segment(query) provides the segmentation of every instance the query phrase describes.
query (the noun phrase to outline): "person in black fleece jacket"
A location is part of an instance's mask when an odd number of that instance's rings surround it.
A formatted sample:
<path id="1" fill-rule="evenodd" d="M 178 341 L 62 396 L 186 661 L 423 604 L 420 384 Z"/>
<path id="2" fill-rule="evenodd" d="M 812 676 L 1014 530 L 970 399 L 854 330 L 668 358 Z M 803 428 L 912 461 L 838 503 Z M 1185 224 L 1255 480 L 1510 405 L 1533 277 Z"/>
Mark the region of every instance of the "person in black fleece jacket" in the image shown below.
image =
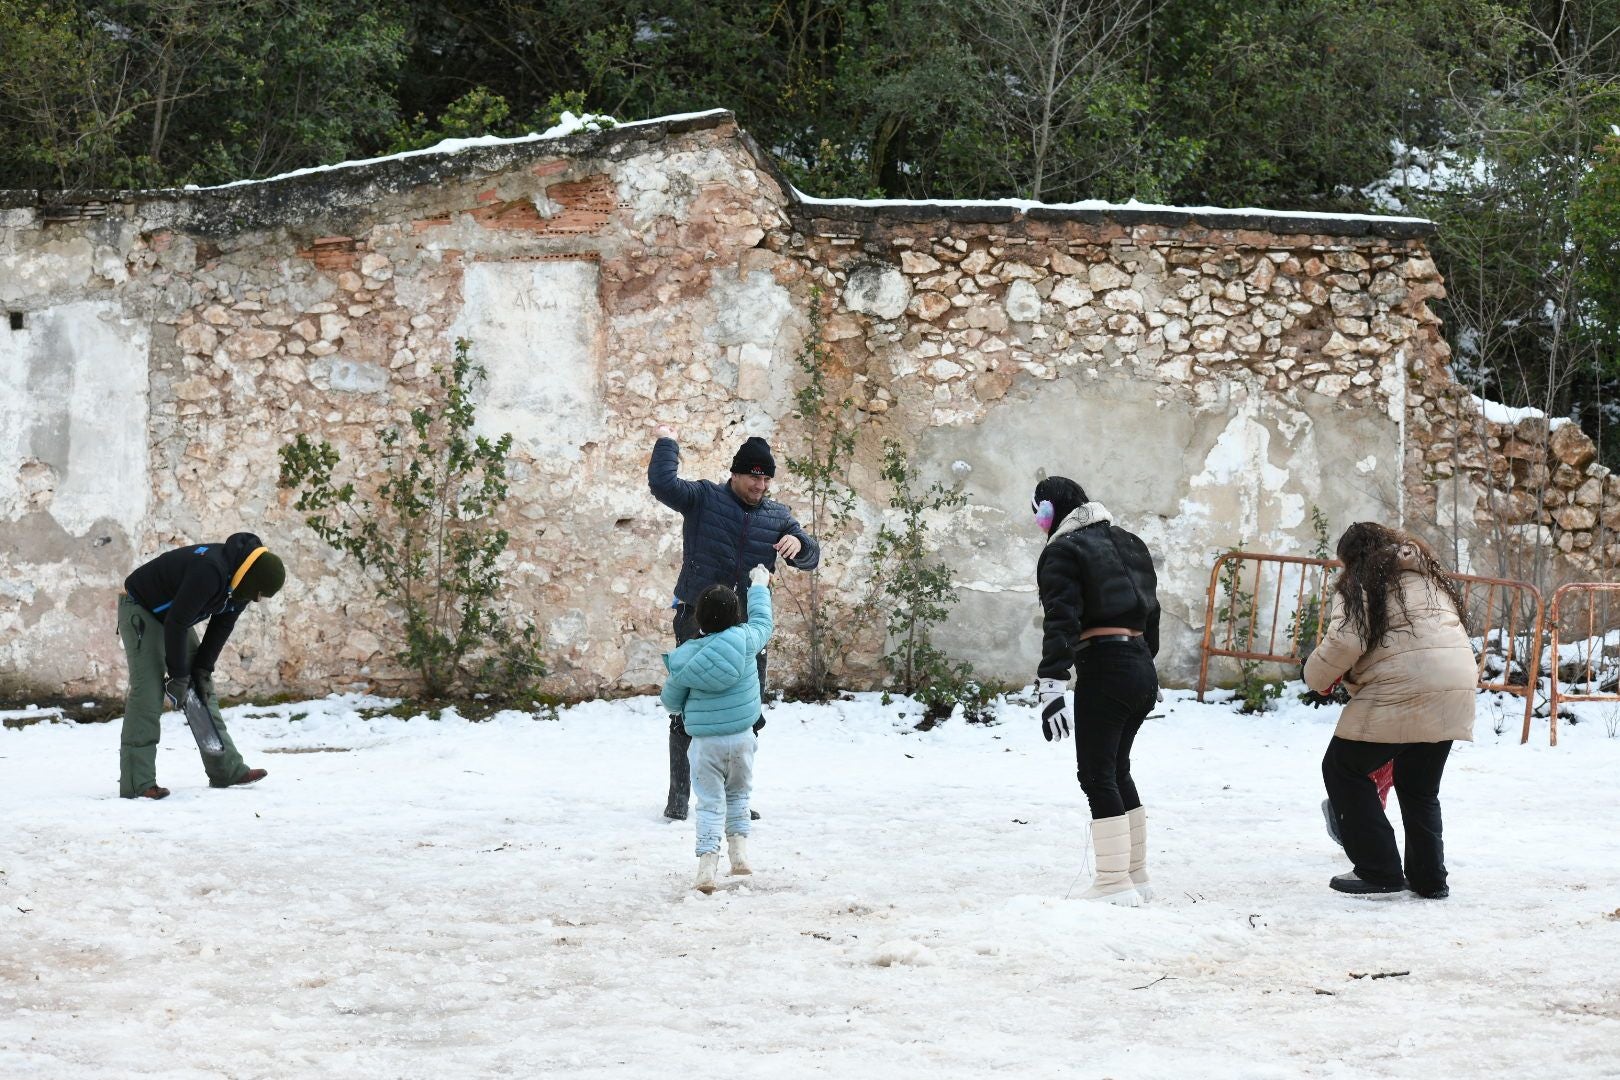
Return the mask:
<path id="1" fill-rule="evenodd" d="M 776 467 L 765 438 L 748 437 L 731 462 L 729 481 L 723 484 L 705 480 L 686 480 L 678 477 L 679 449 L 672 428 L 660 425 L 648 468 L 649 490 L 658 501 L 683 515 L 682 563 L 675 589 L 674 635 L 678 646 L 698 634 L 693 611 L 698 598 L 713 584 L 726 584 L 739 596 L 742 620 L 747 620 L 747 574 L 757 564 L 775 574 L 778 556 L 797 569 L 809 571 L 819 566 L 819 543 L 802 528 L 785 505 L 765 497 Z M 679 717 L 671 717 L 669 732 L 670 780 L 664 817 L 682 821 L 687 817 L 690 795 L 688 752 L 691 740 Z M 762 650 L 757 657 L 761 693 L 765 689 L 766 653 Z M 756 734 L 764 722 L 762 716 L 755 727 Z"/>
<path id="2" fill-rule="evenodd" d="M 255 783 L 267 770 L 247 768 L 233 744 L 219 711 L 211 674 L 221 652 L 246 604 L 274 595 L 284 583 L 285 567 L 252 533 L 238 532 L 223 542 L 178 547 L 141 565 L 128 576 L 118 606 L 118 631 L 125 648 L 130 678 L 121 738 L 120 793 L 123 797 L 161 799 L 170 792 L 156 783 L 155 760 L 163 708 L 182 709 L 188 689 L 194 689 L 211 713 L 223 747 L 221 753 L 201 755 L 212 788 Z M 209 623 L 200 644 L 193 626 L 205 620 Z"/>
<path id="3" fill-rule="evenodd" d="M 1049 742 L 1074 734 L 1080 782 L 1091 808 L 1097 877 L 1083 897 L 1135 907 L 1152 896 L 1145 867 L 1146 816 L 1130 771 L 1130 754 L 1136 735 L 1159 695 L 1155 661 L 1159 643 L 1159 609 L 1153 560 L 1143 540 L 1117 525 L 1104 505 L 1090 501 L 1076 481 L 1051 476 L 1038 483 L 1032 501 L 1036 522 L 1049 535 L 1037 564 L 1037 584 L 1044 611 L 1043 654 L 1037 674 L 1044 734 Z M 1073 713 L 1064 692 L 1071 666 L 1075 673 Z"/>

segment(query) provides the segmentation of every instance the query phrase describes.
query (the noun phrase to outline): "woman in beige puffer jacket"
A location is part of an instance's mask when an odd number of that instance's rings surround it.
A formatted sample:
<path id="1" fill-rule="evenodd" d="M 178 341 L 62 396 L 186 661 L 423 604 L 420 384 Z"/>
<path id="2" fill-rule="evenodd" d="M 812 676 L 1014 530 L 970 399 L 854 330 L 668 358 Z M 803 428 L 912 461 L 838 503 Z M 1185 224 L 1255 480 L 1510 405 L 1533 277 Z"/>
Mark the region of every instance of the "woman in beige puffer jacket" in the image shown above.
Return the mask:
<path id="1" fill-rule="evenodd" d="M 1372 522 L 1354 523 L 1339 540 L 1337 556 L 1345 566 L 1335 585 L 1327 616 L 1327 633 L 1306 662 L 1304 678 L 1310 689 L 1325 694 L 1339 680 L 1351 694 L 1323 760 L 1324 781 L 1345 851 L 1355 867 L 1352 873 L 1333 877 L 1331 888 L 1357 894 L 1398 892 L 1405 888 L 1432 899 L 1449 895 L 1444 861 L 1438 788 L 1453 740 L 1472 740 L 1478 668 L 1464 623 L 1462 598 L 1427 545 L 1415 537 Z M 1405 831 L 1405 867 L 1370 773 L 1392 761 Z"/>

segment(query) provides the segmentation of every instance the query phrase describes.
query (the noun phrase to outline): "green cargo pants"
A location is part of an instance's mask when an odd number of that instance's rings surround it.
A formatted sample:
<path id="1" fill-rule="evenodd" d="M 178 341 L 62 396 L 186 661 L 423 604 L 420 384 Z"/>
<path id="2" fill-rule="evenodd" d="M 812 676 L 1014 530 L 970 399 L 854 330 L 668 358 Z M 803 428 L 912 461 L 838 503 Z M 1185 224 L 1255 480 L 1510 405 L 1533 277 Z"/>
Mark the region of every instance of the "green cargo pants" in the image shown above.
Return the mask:
<path id="1" fill-rule="evenodd" d="M 163 692 L 166 675 L 164 624 L 124 594 L 118 604 L 118 632 L 123 643 L 129 671 L 129 683 L 120 744 L 120 796 L 132 799 L 156 784 L 155 761 L 165 703 Z M 201 755 L 210 782 L 219 785 L 230 784 L 248 771 L 226 728 L 215 696 L 210 695 L 207 701 L 225 750 L 218 756 Z M 195 630 L 187 630 L 188 661 L 199 645 Z"/>

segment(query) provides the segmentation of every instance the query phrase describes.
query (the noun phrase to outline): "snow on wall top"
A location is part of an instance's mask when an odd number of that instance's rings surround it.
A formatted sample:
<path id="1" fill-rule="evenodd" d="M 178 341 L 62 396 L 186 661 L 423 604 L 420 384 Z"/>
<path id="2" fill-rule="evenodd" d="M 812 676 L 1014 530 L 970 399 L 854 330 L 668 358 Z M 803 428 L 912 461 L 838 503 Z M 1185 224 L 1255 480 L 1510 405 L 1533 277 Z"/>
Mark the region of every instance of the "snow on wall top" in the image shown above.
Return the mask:
<path id="1" fill-rule="evenodd" d="M 257 184 L 264 184 L 301 176 L 380 164 L 415 157 L 438 154 L 454 154 L 471 148 L 510 145 L 560 138 L 583 131 L 592 132 L 676 122 L 727 115 L 726 110 L 714 109 L 701 112 L 677 114 L 646 120 L 621 123 L 604 114 L 586 114 L 579 116 L 567 111 L 562 113 L 558 124 L 543 132 L 531 132 L 523 136 L 509 137 L 487 136 L 444 140 L 432 146 L 383 156 L 353 160 L 299 169 L 265 178 L 237 180 L 210 186 L 186 185 L 184 191 L 211 191 Z"/>
<path id="2" fill-rule="evenodd" d="M 912 200 L 825 198 L 810 196 L 794 188 L 792 192 L 798 201 L 808 206 L 836 206 L 881 208 L 934 207 L 1004 207 L 1026 214 L 1036 210 L 1090 213 L 1139 213 L 1172 214 L 1199 218 L 1237 216 L 1308 220 L 1315 221 L 1370 222 L 1423 225 L 1434 225 L 1429 218 L 1300 211 L 1143 203 L 1135 200 L 1119 203 L 1100 200 L 1087 200 L 1065 203 L 1048 203 L 1016 199 L 982 200 Z"/>
<path id="3" fill-rule="evenodd" d="M 1426 236 L 1436 231 L 1433 223 L 1425 218 L 1298 211 L 1085 200 L 1067 203 L 1045 203 L 1016 199 L 984 200 L 918 200 L 821 198 L 799 191 L 745 132 L 740 135 L 747 149 L 787 192 L 795 212 L 823 218 L 899 221 L 1009 222 L 1021 216 L 1031 220 L 1076 220 L 1136 225 L 1189 226 L 1335 236 L 1377 236 L 1398 240 Z M 236 180 L 221 184 L 132 193 L 148 196 L 229 198 L 237 202 L 249 192 L 277 190 L 280 182 L 363 171 L 375 177 L 377 168 L 408 162 L 444 162 L 465 151 L 520 146 L 586 133 L 611 138 L 614 132 L 661 126 L 673 132 L 716 126 L 735 119 L 729 110 L 713 109 L 621 123 L 603 114 L 563 114 L 559 123 L 546 131 L 514 137 L 489 136 L 444 140 L 433 146 L 388 155 L 303 168 L 265 178 Z M 9 192 L 0 197 L 0 206 L 103 201 L 108 193 L 53 193 Z M 257 218 L 238 209 L 239 227 L 254 224 Z M 412 176 L 393 178 L 410 187 Z M 429 182 L 430 177 L 416 176 L 415 183 Z M 432 169 L 428 172 L 449 173 L 455 169 Z"/>
<path id="4" fill-rule="evenodd" d="M 1471 399 L 1488 422 L 1503 424 L 1515 424 L 1525 419 L 1543 419 L 1548 417 L 1544 411 L 1531 407 L 1512 407 L 1474 395 L 1470 395 Z M 1548 423 L 1549 431 L 1573 422 L 1568 417 L 1551 417 Z"/>

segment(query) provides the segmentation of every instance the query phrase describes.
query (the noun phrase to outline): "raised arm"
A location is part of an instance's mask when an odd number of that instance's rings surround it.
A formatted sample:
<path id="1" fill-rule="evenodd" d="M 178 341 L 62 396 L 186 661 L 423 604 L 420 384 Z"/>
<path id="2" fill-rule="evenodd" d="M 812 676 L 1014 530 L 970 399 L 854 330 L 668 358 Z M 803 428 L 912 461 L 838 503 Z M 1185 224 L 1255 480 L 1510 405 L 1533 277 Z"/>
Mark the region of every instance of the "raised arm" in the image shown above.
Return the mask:
<path id="1" fill-rule="evenodd" d="M 687 513 L 696 508 L 700 498 L 700 486 L 697 482 L 684 480 L 678 477 L 679 446 L 669 429 L 660 426 L 648 467 L 649 490 L 658 501 L 680 513 Z"/>
<path id="2" fill-rule="evenodd" d="M 769 573 L 763 566 L 759 566 L 749 573 L 751 584 L 748 590 L 748 605 L 749 615 L 745 628 L 747 632 L 747 645 L 750 652 L 757 653 L 765 647 L 774 629 L 773 613 L 771 595 L 768 587 Z"/>

